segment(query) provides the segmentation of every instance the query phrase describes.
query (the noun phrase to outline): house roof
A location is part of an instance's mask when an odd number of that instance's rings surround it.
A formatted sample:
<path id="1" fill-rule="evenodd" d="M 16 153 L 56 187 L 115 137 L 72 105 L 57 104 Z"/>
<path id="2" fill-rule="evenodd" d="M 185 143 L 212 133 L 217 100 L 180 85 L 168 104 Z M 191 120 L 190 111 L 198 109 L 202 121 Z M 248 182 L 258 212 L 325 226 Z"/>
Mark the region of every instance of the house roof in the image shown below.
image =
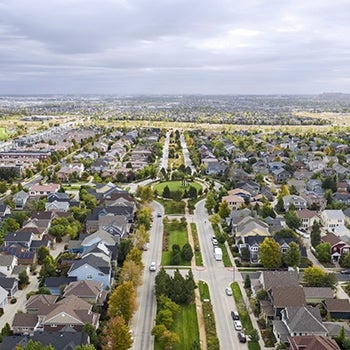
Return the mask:
<path id="1" fill-rule="evenodd" d="M 72 271 L 76 270 L 82 266 L 87 265 L 89 265 L 94 268 L 99 270 L 103 273 L 105 274 L 109 274 L 111 270 L 111 266 L 109 262 L 100 257 L 98 257 L 92 254 L 90 254 L 86 256 L 79 260 L 74 261 L 68 273 L 72 272 Z"/>
<path id="2" fill-rule="evenodd" d="M 298 274 L 294 271 L 263 271 L 261 275 L 262 281 L 263 286 L 265 290 L 268 290 L 273 287 L 278 286 L 282 287 L 285 286 L 295 287 L 299 286 L 299 281 Z"/>
<path id="3" fill-rule="evenodd" d="M 46 314 L 45 310 L 48 310 L 50 306 L 54 304 L 57 300 L 58 297 L 53 295 L 37 294 L 38 295 L 34 295 L 30 296 L 25 305 L 26 310 L 31 309 L 36 309 L 38 310 L 38 314 Z"/>
<path id="4" fill-rule="evenodd" d="M 6 255 L 0 254 L 0 266 L 7 266 L 12 265 L 13 261 L 17 259 L 16 258 L 14 255 Z"/>
<path id="5" fill-rule="evenodd" d="M 333 246 L 339 243 L 344 243 L 345 246 L 345 243 L 341 241 L 341 240 L 338 236 L 331 232 L 327 234 L 326 235 L 321 237 L 322 241 L 326 243 L 330 243 L 332 247 Z"/>
<path id="6" fill-rule="evenodd" d="M 295 336 L 289 337 L 289 341 L 291 350 L 340 350 L 339 346 L 337 345 L 336 341 L 328 337 L 316 335 L 307 335 L 305 336 Z"/>
<path id="7" fill-rule="evenodd" d="M 300 307 L 288 307 L 282 310 L 283 320 L 288 326 L 290 333 L 310 333 L 308 334 L 316 333 L 320 334 L 327 333 L 326 327 L 322 324 L 322 320 L 319 309 L 315 307 L 307 306 L 307 307 L 304 306 Z"/>
<path id="8" fill-rule="evenodd" d="M 326 215 L 329 220 L 333 220 L 344 219 L 344 212 L 343 214 L 342 210 L 331 209 L 327 209 L 322 212 L 323 215 Z"/>
<path id="9" fill-rule="evenodd" d="M 64 297 L 66 297 L 70 295 L 74 295 L 81 298 L 97 298 L 99 294 L 103 291 L 103 284 L 99 282 L 93 281 L 82 280 L 80 281 L 73 282 L 66 286 L 65 290 L 64 291 Z"/>
<path id="10" fill-rule="evenodd" d="M 82 246 L 87 246 L 91 244 L 92 242 L 96 243 L 93 241 L 102 241 L 106 242 L 106 244 L 110 245 L 114 245 L 117 241 L 118 243 L 118 237 L 116 237 L 112 235 L 106 231 L 102 229 L 99 230 L 85 237 L 81 243 Z"/>
<path id="11" fill-rule="evenodd" d="M 306 208 L 296 211 L 297 216 L 302 219 L 310 219 L 317 216 L 317 212 L 315 211 L 310 210 Z"/>
<path id="12" fill-rule="evenodd" d="M 13 242 L 29 242 L 32 238 L 32 233 L 30 232 L 8 232 L 4 238 L 4 241 Z"/>
<path id="13" fill-rule="evenodd" d="M 303 306 L 306 304 L 305 295 L 302 287 L 300 286 L 296 286 L 298 287 L 273 287 L 270 292 L 273 299 L 273 303 L 274 307 L 279 308 L 283 307 L 283 308 L 291 306 Z"/>
<path id="14" fill-rule="evenodd" d="M 34 314 L 22 313 L 16 313 L 14 316 L 14 318 L 12 324 L 13 327 L 24 327 L 33 328 L 38 324 L 39 320 L 38 315 Z"/>
<path id="15" fill-rule="evenodd" d="M 304 291 L 306 299 L 310 299 L 313 298 L 322 299 L 333 298 L 334 296 L 334 294 L 331 288 L 329 287 L 304 287 Z"/>
<path id="16" fill-rule="evenodd" d="M 33 340 L 35 342 L 39 342 L 45 346 L 52 345 L 54 349 L 67 350 L 75 350 L 78 345 L 88 344 L 89 337 L 86 333 L 78 332 L 48 332 L 45 331 L 41 332 L 35 332 L 33 336 L 30 337 L 26 336 L 5 336 L 2 343 L 0 345 L 0 350 L 16 350 L 18 345 L 25 347 L 29 341 L 29 340 Z"/>
<path id="17" fill-rule="evenodd" d="M 5 289 L 12 289 L 17 282 L 17 279 L 12 277 L 0 277 L 0 286 Z"/>
<path id="18" fill-rule="evenodd" d="M 338 299 L 330 298 L 324 300 L 324 303 L 326 307 L 327 311 L 332 312 L 350 312 L 350 303 L 348 299 Z"/>
<path id="19" fill-rule="evenodd" d="M 71 277 L 50 277 L 46 278 L 44 283 L 44 287 L 49 288 L 55 288 L 59 287 L 63 285 L 66 285 L 77 280 L 77 277 L 73 276 Z"/>

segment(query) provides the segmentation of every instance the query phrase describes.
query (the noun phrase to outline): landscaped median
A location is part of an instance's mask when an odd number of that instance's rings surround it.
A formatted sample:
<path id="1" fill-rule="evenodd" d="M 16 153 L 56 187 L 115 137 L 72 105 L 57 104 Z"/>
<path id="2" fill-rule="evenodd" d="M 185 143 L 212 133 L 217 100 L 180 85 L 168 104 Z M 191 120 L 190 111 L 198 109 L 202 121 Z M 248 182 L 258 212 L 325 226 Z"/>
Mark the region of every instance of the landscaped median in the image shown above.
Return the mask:
<path id="1" fill-rule="evenodd" d="M 203 281 L 199 281 L 198 288 L 199 286 L 200 297 L 202 302 L 202 306 L 205 328 L 206 332 L 207 350 L 216 350 L 220 348 L 219 344 L 219 340 L 217 336 L 216 329 L 215 317 L 210 299 L 209 289 L 207 284 Z"/>
<path id="2" fill-rule="evenodd" d="M 242 325 L 245 332 L 248 335 L 252 334 L 252 332 L 255 332 L 252 324 L 247 308 L 243 298 L 241 290 L 238 283 L 234 281 L 231 285 L 232 290 L 235 301 Z M 254 341 L 250 340 L 248 342 L 248 349 L 251 350 L 259 350 L 260 346 L 258 341 Z"/>

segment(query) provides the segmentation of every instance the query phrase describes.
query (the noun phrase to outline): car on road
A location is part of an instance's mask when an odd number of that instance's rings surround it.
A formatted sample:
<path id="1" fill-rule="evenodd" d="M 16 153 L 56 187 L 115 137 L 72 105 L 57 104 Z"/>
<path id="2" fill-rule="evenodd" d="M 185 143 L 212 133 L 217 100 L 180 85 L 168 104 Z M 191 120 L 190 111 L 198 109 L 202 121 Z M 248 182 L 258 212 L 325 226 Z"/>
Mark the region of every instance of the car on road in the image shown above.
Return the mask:
<path id="1" fill-rule="evenodd" d="M 233 321 L 238 320 L 239 320 L 239 315 L 237 311 L 231 311 L 231 316 L 233 320 Z"/>
<path id="2" fill-rule="evenodd" d="M 242 331 L 242 325 L 240 320 L 235 320 L 234 323 L 234 327 L 236 331 Z"/>
<path id="3" fill-rule="evenodd" d="M 348 274 L 346 275 L 350 274 L 350 269 L 347 269 L 343 270 L 339 273 L 344 274 Z"/>
<path id="4" fill-rule="evenodd" d="M 159 218 L 163 216 L 162 215 L 159 211 L 157 214 L 158 219 Z"/>
<path id="5" fill-rule="evenodd" d="M 228 296 L 232 296 L 232 291 L 231 287 L 226 287 L 225 291 Z"/>
<path id="6" fill-rule="evenodd" d="M 152 262 L 149 267 L 149 271 L 153 271 L 151 272 L 156 271 L 156 263 L 154 262 Z"/>
<path id="7" fill-rule="evenodd" d="M 213 245 L 216 246 L 218 245 L 218 242 L 216 237 L 214 235 L 211 239 Z"/>
<path id="8" fill-rule="evenodd" d="M 247 339 L 245 334 L 243 333 L 245 332 L 238 332 L 238 338 L 241 343 L 246 343 Z"/>

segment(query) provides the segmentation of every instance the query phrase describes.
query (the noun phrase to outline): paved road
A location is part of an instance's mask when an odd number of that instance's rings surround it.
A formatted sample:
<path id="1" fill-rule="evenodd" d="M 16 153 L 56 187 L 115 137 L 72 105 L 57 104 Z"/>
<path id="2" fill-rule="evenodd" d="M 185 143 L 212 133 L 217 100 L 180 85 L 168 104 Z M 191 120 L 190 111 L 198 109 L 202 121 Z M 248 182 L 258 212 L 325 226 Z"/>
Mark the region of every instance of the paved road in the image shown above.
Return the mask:
<path id="1" fill-rule="evenodd" d="M 166 134 L 166 136 L 163 148 L 163 155 L 160 161 L 160 164 L 159 169 L 160 171 L 163 167 L 164 168 L 166 172 L 168 168 L 168 156 L 170 137 L 170 132 L 169 130 Z"/>
<path id="2" fill-rule="evenodd" d="M 194 273 L 195 280 L 204 280 L 209 286 L 210 295 L 213 306 L 215 317 L 217 333 L 220 343 L 220 349 L 248 349 L 247 345 L 239 342 L 233 324 L 230 314 L 231 310 L 237 310 L 233 297 L 225 295 L 225 288 L 232 283 L 234 277 L 232 268 L 225 268 L 223 262 L 214 260 L 213 247 L 211 242 L 211 238 L 214 234 L 211 224 L 208 221 L 208 215 L 204 205 L 206 201 L 202 201 L 197 204 L 195 214 L 193 217 L 193 222 L 196 222 L 203 261 L 205 268 L 204 270 L 198 269 Z M 236 272 L 236 278 L 238 277 Z"/>
<path id="3" fill-rule="evenodd" d="M 149 271 L 149 266 L 152 262 L 156 262 L 157 270 L 161 261 L 162 244 L 163 224 L 162 219 L 163 215 L 163 207 L 159 204 L 153 201 L 154 211 L 153 224 L 150 233 L 150 239 L 149 250 L 144 252 L 142 257 L 145 267 L 143 277 L 143 284 L 137 289 L 137 297 L 139 304 L 138 309 L 133 318 L 130 328 L 132 330 L 134 341 L 132 349 L 136 350 L 145 349 L 153 349 L 154 345 L 154 338 L 151 334 L 151 329 L 153 328 L 156 311 L 156 300 L 154 292 L 154 279 L 157 272 L 153 272 Z M 162 217 L 157 217 L 157 213 L 161 213 Z"/>
<path id="4" fill-rule="evenodd" d="M 191 170 L 191 174 L 194 174 L 196 170 L 192 163 L 187 146 L 185 139 L 183 134 L 181 132 L 180 136 L 180 140 L 183 152 L 185 168 L 190 167 Z"/>

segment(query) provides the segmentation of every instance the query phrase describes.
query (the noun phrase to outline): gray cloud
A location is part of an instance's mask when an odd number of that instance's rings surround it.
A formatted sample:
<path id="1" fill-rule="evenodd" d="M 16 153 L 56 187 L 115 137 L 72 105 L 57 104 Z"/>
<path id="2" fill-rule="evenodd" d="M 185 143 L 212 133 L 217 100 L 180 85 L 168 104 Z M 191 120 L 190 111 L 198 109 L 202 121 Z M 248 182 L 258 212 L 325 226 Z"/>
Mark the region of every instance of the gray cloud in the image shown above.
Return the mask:
<path id="1" fill-rule="evenodd" d="M 347 15 L 350 9 L 350 3 L 346 0 L 295 1 L 291 0 L 236 0 L 98 0 L 0 0 L 0 93 L 136 93 L 316 93 L 326 91 L 337 91 L 350 92 L 349 82 L 350 32 Z"/>

